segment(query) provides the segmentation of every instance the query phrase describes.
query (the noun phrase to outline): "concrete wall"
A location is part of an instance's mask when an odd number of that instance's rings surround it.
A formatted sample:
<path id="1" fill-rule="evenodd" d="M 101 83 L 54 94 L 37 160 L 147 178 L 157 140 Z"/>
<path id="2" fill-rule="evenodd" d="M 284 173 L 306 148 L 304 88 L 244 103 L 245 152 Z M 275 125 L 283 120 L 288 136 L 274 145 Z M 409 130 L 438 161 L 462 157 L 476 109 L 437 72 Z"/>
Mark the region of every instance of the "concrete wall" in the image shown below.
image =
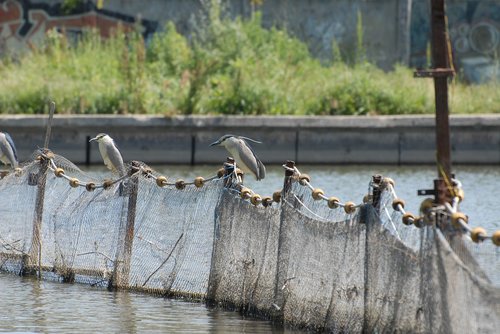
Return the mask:
<path id="1" fill-rule="evenodd" d="M 368 59 L 387 70 L 397 63 L 408 64 L 413 67 L 428 67 L 427 48 L 430 41 L 429 0 L 264 0 L 262 6 L 252 7 L 250 0 L 221 0 L 231 15 L 247 17 L 255 10 L 262 11 L 263 26 L 285 28 L 308 44 L 313 54 L 322 59 L 332 59 L 332 41 L 336 41 L 344 54 L 352 56 L 356 50 L 358 13 L 361 14 L 363 26 L 363 41 Z M 90 26 L 98 26 L 104 36 L 119 23 L 131 29 L 136 19 L 140 18 L 144 35 L 148 38 L 155 32 L 162 29 L 167 21 L 172 21 L 183 34 L 189 35 L 193 28 L 194 18 L 207 9 L 200 4 L 211 0 L 111 0 L 99 1 L 83 0 L 70 12 L 62 6 L 63 0 L 0 0 L 0 54 L 28 47 L 41 41 L 48 29 L 64 27 L 67 33 L 76 35 Z M 461 68 L 465 77 L 474 83 L 500 76 L 496 61 L 500 52 L 500 0 L 447 0 L 447 15 L 456 68 Z"/>
<path id="2" fill-rule="evenodd" d="M 500 0 L 482 0 L 478 1 L 460 0 L 446 0 L 446 7 L 450 40 L 453 51 L 453 59 L 455 67 L 459 70 L 466 79 L 472 82 L 482 82 L 494 79 L 500 80 L 500 72 L 498 62 L 498 56 L 500 52 Z M 429 42 L 430 30 L 430 0 L 412 0 L 410 34 L 411 38 L 410 47 L 410 66 L 417 67 L 428 67 L 427 50 Z"/>
<path id="3" fill-rule="evenodd" d="M 281 164 L 288 159 L 304 164 L 346 164 L 369 163 L 394 164 L 431 164 L 435 162 L 434 118 L 430 116 L 360 117 L 178 117 L 173 118 L 138 116 L 65 116 L 56 115 L 54 119 L 50 149 L 78 164 L 102 164 L 96 143 L 88 144 L 88 139 L 100 132 L 106 132 L 116 140 L 126 161 L 139 160 L 152 164 L 221 164 L 228 155 L 223 148 L 207 146 L 224 134 L 229 133 L 243 135 L 263 141 L 263 145 L 253 144 L 259 157 L 267 164 Z M 451 118 L 452 132 L 452 159 L 454 163 L 469 164 L 500 164 L 500 115 L 480 116 L 456 116 Z M 0 117 L 0 130 L 11 133 L 17 146 L 21 160 L 27 160 L 36 148 L 43 146 L 47 117 L 10 115 Z"/>

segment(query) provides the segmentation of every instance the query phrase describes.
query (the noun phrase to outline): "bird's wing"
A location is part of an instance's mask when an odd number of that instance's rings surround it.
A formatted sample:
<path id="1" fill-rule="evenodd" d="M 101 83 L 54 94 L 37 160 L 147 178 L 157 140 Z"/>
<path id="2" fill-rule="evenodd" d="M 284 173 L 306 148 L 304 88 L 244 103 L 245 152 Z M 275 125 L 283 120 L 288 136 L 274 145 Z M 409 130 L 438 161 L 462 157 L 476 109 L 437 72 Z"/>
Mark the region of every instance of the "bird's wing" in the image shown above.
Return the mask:
<path id="1" fill-rule="evenodd" d="M 125 168 L 121 154 L 118 149 L 114 146 L 111 145 L 107 147 L 107 159 L 103 159 L 107 167 L 113 171 L 119 173 L 120 177 L 125 175 L 126 173 Z"/>
<path id="2" fill-rule="evenodd" d="M 17 155 L 15 149 L 16 148 L 9 143 L 13 140 L 8 135 L 4 133 L 7 143 L 3 141 L 0 141 L 0 161 L 1 161 L 6 164 L 11 164 L 12 167 L 15 168 L 17 167 Z"/>
<path id="3" fill-rule="evenodd" d="M 259 144 L 263 144 L 261 143 L 263 142 L 255 140 L 248 137 L 240 136 L 238 136 L 238 138 L 243 139 L 246 141 L 248 141 Z"/>
<path id="4" fill-rule="evenodd" d="M 6 153 L 8 152 L 5 144 L 1 139 L 0 141 L 0 161 L 7 163 L 7 155 Z"/>
<path id="5" fill-rule="evenodd" d="M 250 170 L 256 172 L 255 176 L 257 180 L 263 179 L 265 175 L 265 168 L 262 163 L 256 155 L 252 148 L 247 144 L 245 140 L 239 139 L 242 141 L 241 145 L 238 145 L 239 155 L 242 163 L 246 165 Z M 264 173 L 261 175 L 262 170 Z"/>
<path id="6" fill-rule="evenodd" d="M 261 161 L 261 160 L 256 157 L 257 159 L 259 171 L 259 176 L 258 180 L 264 179 L 266 175 L 266 169 L 264 165 Z"/>
<path id="7" fill-rule="evenodd" d="M 17 151 L 17 150 L 15 146 L 14 142 L 10 135 L 8 133 L 4 133 L 6 139 L 10 146 L 11 146 L 12 152 L 17 163 L 18 160 Z"/>
<path id="8" fill-rule="evenodd" d="M 102 157 L 104 158 L 103 159 L 104 163 L 108 169 L 109 169 L 113 172 L 117 172 L 116 168 L 114 166 L 110 160 L 107 155 Z"/>

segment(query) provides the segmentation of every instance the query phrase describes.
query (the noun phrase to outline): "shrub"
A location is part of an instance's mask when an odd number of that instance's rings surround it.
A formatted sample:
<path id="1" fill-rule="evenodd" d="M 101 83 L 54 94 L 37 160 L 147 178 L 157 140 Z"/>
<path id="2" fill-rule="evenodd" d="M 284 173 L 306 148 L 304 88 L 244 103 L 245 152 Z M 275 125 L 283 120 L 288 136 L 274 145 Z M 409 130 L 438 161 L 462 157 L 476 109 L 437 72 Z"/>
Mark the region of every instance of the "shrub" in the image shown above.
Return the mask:
<path id="1" fill-rule="evenodd" d="M 230 19 L 218 0 L 212 0 L 204 15 L 198 15 L 190 40 L 178 33 L 173 23 L 168 23 L 162 31 L 155 34 L 147 48 L 144 40 L 138 29 L 132 30 L 119 27 L 110 38 L 104 39 L 95 31 L 90 30 L 74 41 L 70 41 L 63 32 L 49 31 L 44 45 L 15 59 L 5 57 L 0 62 L 0 113 L 46 113 L 46 102 L 50 99 L 57 101 L 59 113 L 148 113 L 159 114 L 294 115 L 380 115 L 434 113 L 434 97 L 432 80 L 414 79 L 411 69 L 400 66 L 389 72 L 384 72 L 366 61 L 363 48 L 362 19 L 358 14 L 358 32 L 357 49 L 351 60 L 332 40 L 333 61 L 329 64 L 322 64 L 309 53 L 307 45 L 283 30 L 262 28 L 261 13 L 256 12 L 248 19 Z M 472 113 L 499 112 L 500 98 L 497 82 L 469 87 L 457 79 L 452 86 L 450 96 L 451 110 L 455 113 Z"/>

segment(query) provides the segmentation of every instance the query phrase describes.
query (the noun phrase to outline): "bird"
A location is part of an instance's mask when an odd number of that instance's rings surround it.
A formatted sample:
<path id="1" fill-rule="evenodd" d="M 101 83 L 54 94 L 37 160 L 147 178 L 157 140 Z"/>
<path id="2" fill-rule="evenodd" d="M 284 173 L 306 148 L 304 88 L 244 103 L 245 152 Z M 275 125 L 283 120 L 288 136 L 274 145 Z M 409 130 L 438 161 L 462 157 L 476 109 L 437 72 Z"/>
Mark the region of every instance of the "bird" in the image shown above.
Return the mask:
<path id="1" fill-rule="evenodd" d="M 9 134 L 4 132 L 0 132 L 0 159 L 5 165 L 10 164 L 13 169 L 18 168 L 18 164 L 17 151 L 13 141 Z"/>
<path id="2" fill-rule="evenodd" d="M 239 166 L 244 172 L 248 172 L 254 175 L 257 181 L 261 180 L 265 178 L 266 170 L 264 165 L 261 160 L 257 156 L 247 141 L 261 144 L 261 142 L 246 137 L 226 134 L 210 145 L 211 146 L 223 146 L 233 157 Z"/>
<path id="3" fill-rule="evenodd" d="M 126 175 L 126 169 L 123 160 L 122 156 L 117 146 L 112 138 L 108 135 L 104 133 L 99 133 L 96 137 L 89 140 L 88 142 L 97 141 L 99 146 L 99 150 L 107 168 L 114 172 L 119 174 L 120 177 Z"/>

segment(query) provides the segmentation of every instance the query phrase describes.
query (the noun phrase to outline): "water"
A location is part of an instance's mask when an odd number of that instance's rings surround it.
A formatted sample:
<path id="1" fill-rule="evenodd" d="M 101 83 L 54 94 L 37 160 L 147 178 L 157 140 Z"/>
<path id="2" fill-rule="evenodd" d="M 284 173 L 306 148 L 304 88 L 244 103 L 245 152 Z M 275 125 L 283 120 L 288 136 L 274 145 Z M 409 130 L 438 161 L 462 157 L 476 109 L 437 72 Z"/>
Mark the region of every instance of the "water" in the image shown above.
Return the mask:
<path id="1" fill-rule="evenodd" d="M 208 308 L 201 304 L 155 297 L 147 295 L 120 291 L 114 292 L 79 284 L 62 284 L 3 274 L 0 274 L 0 299 L 2 303 L 0 314 L 0 331 L 42 333 L 142 333 L 146 332 L 157 333 L 283 333 L 283 329 L 274 328 L 269 322 L 243 318 L 237 313 Z"/>
<path id="2" fill-rule="evenodd" d="M 91 332 L 126 333 L 160 332 L 179 333 L 292 333 L 299 332 L 277 327 L 266 321 L 243 318 L 236 312 L 208 308 L 203 304 L 154 297 L 149 295 L 126 292 L 110 292 L 106 290 L 78 284 L 63 284 L 18 277 L 12 275 L 0 274 L 0 299 L 2 303 L 0 310 L 0 332 L 59 333 L 87 333 Z M 322 188 L 327 196 L 337 196 L 343 201 L 351 200 L 359 204 L 367 191 L 372 174 L 381 174 L 395 179 L 397 195 L 406 201 L 406 210 L 416 214 L 423 198 L 416 195 L 416 190 L 432 188 L 432 181 L 437 174 L 433 166 L 404 167 L 386 166 L 345 166 L 339 167 L 299 166 L 301 172 L 310 174 L 313 186 Z M 465 200 L 461 207 L 462 211 L 469 215 L 469 223 L 473 226 L 483 226 L 490 233 L 500 228 L 497 194 L 500 184 L 500 167 L 495 166 L 483 167 L 457 166 L 454 171 L 465 189 Z M 281 167 L 268 167 L 268 175 L 264 181 L 258 182 L 247 176 L 246 185 L 261 195 L 270 195 L 282 187 L 284 171 Z M 154 168 L 172 178 L 181 177 L 188 180 L 197 176 L 211 176 L 218 167 L 211 166 L 184 167 L 180 166 L 172 167 L 158 166 Z M 104 171 L 97 167 L 97 172 Z"/>

